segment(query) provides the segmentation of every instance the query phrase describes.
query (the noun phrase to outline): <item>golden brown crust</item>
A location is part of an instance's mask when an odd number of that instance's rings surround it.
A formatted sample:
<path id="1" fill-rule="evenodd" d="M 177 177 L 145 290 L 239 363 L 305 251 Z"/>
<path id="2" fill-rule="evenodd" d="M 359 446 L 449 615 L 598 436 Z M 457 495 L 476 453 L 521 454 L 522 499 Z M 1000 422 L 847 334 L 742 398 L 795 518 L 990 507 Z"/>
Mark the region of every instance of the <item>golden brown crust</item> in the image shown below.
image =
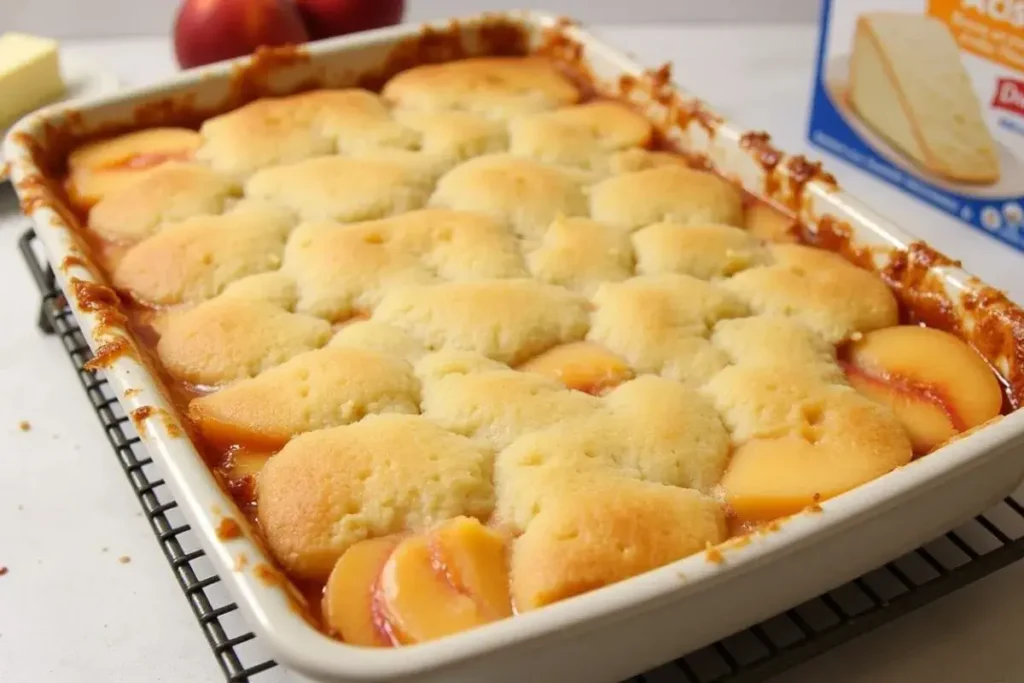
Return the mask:
<path id="1" fill-rule="evenodd" d="M 669 223 L 657 223 L 641 229 L 632 235 L 637 260 L 636 271 L 640 274 L 680 273 L 707 280 L 731 276 L 741 271 L 770 262 L 770 255 L 761 242 L 742 229 L 726 225 L 685 225 Z"/>
<path id="2" fill-rule="evenodd" d="M 419 383 L 407 362 L 382 353 L 337 345 L 303 353 L 250 379 L 243 380 L 212 394 L 193 400 L 189 407 L 189 415 L 209 440 L 229 443 L 242 442 L 282 445 L 294 436 L 306 432 L 356 422 L 371 413 L 402 413 L 415 414 L 419 412 Z"/>
<path id="3" fill-rule="evenodd" d="M 281 265 L 281 256 L 293 224 L 291 214 L 274 207 L 246 201 L 227 214 L 216 216 L 197 216 L 169 226 L 129 249 L 115 267 L 112 276 L 114 286 L 130 293 L 136 300 L 153 304 L 168 305 L 200 302 L 220 294 L 229 284 L 246 276 L 276 269 Z"/>
<path id="4" fill-rule="evenodd" d="M 318 348 L 326 344 L 332 335 L 329 323 L 320 319 L 289 313 L 272 304 L 260 301 L 219 297 L 169 319 L 157 346 L 159 358 L 172 377 L 196 385 L 216 386 L 255 375 L 300 353 Z"/>
<path id="5" fill-rule="evenodd" d="M 388 324 L 373 320 L 365 320 L 347 324 L 331 339 L 330 346 L 343 347 L 382 352 L 413 364 L 427 352 L 421 342 L 403 330 Z"/>
<path id="6" fill-rule="evenodd" d="M 724 285 L 745 300 L 756 313 L 793 316 L 833 343 L 839 343 L 853 334 L 898 324 L 898 307 L 894 295 L 880 278 L 847 262 L 838 255 L 808 246 L 786 244 L 773 246 L 771 250 L 775 263 L 766 267 L 749 269 L 728 280 Z"/>
<path id="7" fill-rule="evenodd" d="M 447 429 L 488 444 L 495 449 L 503 448 L 520 436 L 570 418 L 594 413 L 600 406 L 599 400 L 587 394 L 566 389 L 557 381 L 531 373 L 519 372 L 486 359 L 461 352 L 442 352 L 420 361 L 418 372 L 424 379 L 422 413 Z"/>
<path id="8" fill-rule="evenodd" d="M 492 120 L 476 114 L 457 110 L 431 112 L 399 110 L 395 112 L 396 119 L 406 126 L 418 132 L 420 136 L 420 151 L 456 162 L 464 161 L 476 156 L 504 152 L 508 149 L 508 129 L 504 122 Z"/>
<path id="9" fill-rule="evenodd" d="M 790 243 L 797 242 L 799 238 L 796 231 L 797 221 L 792 217 L 764 203 L 758 202 L 751 204 L 746 208 L 744 218 L 744 227 L 754 236 L 767 242 L 780 243 Z"/>
<path id="10" fill-rule="evenodd" d="M 362 157 L 325 156 L 274 167 L 256 172 L 245 185 L 246 195 L 285 207 L 306 221 L 334 221 L 351 222 L 381 218 L 420 208 L 425 204 L 438 172 L 429 161 L 414 154 L 403 156 L 381 153 Z"/>
<path id="11" fill-rule="evenodd" d="M 527 254 L 527 261 L 531 274 L 539 280 L 571 289 L 591 297 L 602 283 L 625 280 L 632 276 L 634 268 L 634 255 L 628 237 L 624 232 L 587 218 L 571 218 L 559 217 L 547 228 L 538 247 Z"/>
<path id="12" fill-rule="evenodd" d="M 89 212 L 89 227 L 104 238 L 116 242 L 137 242 L 149 236 L 163 225 L 196 216 L 222 213 L 230 199 L 240 196 L 242 190 L 236 183 L 199 165 L 176 162 L 168 162 L 140 174 L 137 181 L 108 193 Z"/>
<path id="13" fill-rule="evenodd" d="M 159 165 L 166 159 L 182 161 L 191 158 L 199 146 L 202 138 L 194 131 L 180 128 L 151 128 L 88 143 L 72 151 L 68 158 L 69 179 L 68 184 L 69 193 L 74 200 L 90 205 L 96 203 L 108 194 L 122 189 L 136 182 L 142 173 L 153 164 Z"/>
<path id="14" fill-rule="evenodd" d="M 639 372 L 660 374 L 677 380 L 700 383 L 705 381 L 727 364 L 728 360 L 724 353 L 713 346 L 706 339 L 712 327 L 718 320 L 746 315 L 749 311 L 743 302 L 722 288 L 686 275 L 669 274 L 637 277 L 620 283 L 606 283 L 599 288 L 593 299 L 595 307 L 588 339 L 598 342 L 625 358 Z"/>
<path id="15" fill-rule="evenodd" d="M 261 99 L 230 112 L 207 120 L 200 129 L 203 143 L 196 156 L 216 170 L 241 179 L 266 166 L 296 162 L 309 158 L 338 152 L 351 153 L 382 148 L 413 148 L 418 142 L 418 135 L 394 121 L 387 109 L 376 95 L 363 90 L 352 89 L 336 91 L 319 90 L 286 97 Z"/>
<path id="16" fill-rule="evenodd" d="M 527 611 L 632 577 L 695 553 L 710 544 L 720 543 L 726 536 L 725 516 L 720 505 L 696 491 L 631 480 L 622 480 L 569 493 L 539 514 L 526 532 L 515 543 L 512 559 L 512 592 L 518 611 Z"/>
<path id="17" fill-rule="evenodd" d="M 471 351 L 496 360 L 514 365 L 558 344 L 583 338 L 587 331 L 587 307 L 585 299 L 564 289 L 527 279 L 506 279 L 446 283 L 397 289 L 386 295 L 374 312 L 374 318 L 403 329 L 424 342 L 427 348 Z"/>
<path id="18" fill-rule="evenodd" d="M 558 70 L 552 63 L 539 58 L 498 57 L 484 57 L 416 67 L 400 73 L 387 83 L 382 92 L 383 97 L 400 108 L 421 111 L 462 110 L 501 120 L 528 113 L 543 111 L 574 103 L 579 99 L 579 92 Z"/>
<path id="19" fill-rule="evenodd" d="M 298 299 L 295 310 L 334 321 L 344 321 L 357 313 L 371 311 L 390 289 L 407 285 L 429 284 L 435 281 L 435 275 L 412 254 L 388 248 L 384 242 L 357 230 L 349 230 L 335 223 L 305 223 L 294 230 L 284 251 L 282 271 L 297 283 Z"/>
<path id="20" fill-rule="evenodd" d="M 841 371 L 836 362 L 836 348 L 822 337 L 796 319 L 788 317 L 767 315 L 727 319 L 717 322 L 710 339 L 713 344 L 727 354 L 732 365 L 742 365 L 796 367 L 820 371 L 824 377 L 841 377 Z"/>
<path id="21" fill-rule="evenodd" d="M 268 462 L 260 474 L 258 513 L 269 546 L 288 571 L 300 578 L 325 580 L 338 557 L 356 541 L 408 530 L 425 530 L 435 522 L 461 515 L 487 519 L 493 507 L 490 452 L 485 448 L 441 428 L 423 417 L 404 415 L 372 415 L 355 424 L 310 432 L 294 439 Z"/>
<path id="22" fill-rule="evenodd" d="M 591 189 L 589 210 L 592 218 L 629 231 L 659 222 L 665 222 L 692 225 L 712 223 L 741 226 L 743 218 L 742 195 L 736 186 L 713 174 L 672 164 L 608 178 Z"/>
<path id="23" fill-rule="evenodd" d="M 442 209 L 423 209 L 376 221 L 371 221 L 351 226 L 349 230 L 359 232 L 366 241 L 384 244 L 386 248 L 418 258 L 424 266 L 444 280 L 455 280 L 524 277 L 526 273 L 518 242 L 508 229 L 498 221 L 484 214 Z"/>
<path id="24" fill-rule="evenodd" d="M 621 150 L 647 146 L 653 134 L 653 127 L 647 119 L 621 104 L 609 101 L 598 101 L 515 119 L 510 124 L 510 150 L 512 154 L 529 157 L 545 163 L 561 164 L 591 169 L 608 168 L 610 155 Z"/>
<path id="25" fill-rule="evenodd" d="M 559 415 L 523 432 L 500 452 L 496 463 L 497 513 L 501 521 L 520 531 L 529 529 L 539 513 L 558 502 L 567 492 L 603 485 L 613 480 L 634 479 L 708 491 L 718 483 L 726 466 L 730 448 L 729 435 L 711 403 L 694 391 L 674 381 L 646 375 L 623 384 L 601 400 L 595 400 L 589 411 Z"/>
<path id="26" fill-rule="evenodd" d="M 478 157 L 458 166 L 441 178 L 430 201 L 433 206 L 484 213 L 502 221 L 513 229 L 517 235 L 528 240 L 537 240 L 552 222 L 561 216 L 582 216 L 586 214 L 586 200 L 581 184 L 583 177 L 564 169 L 534 161 L 505 154 Z"/>

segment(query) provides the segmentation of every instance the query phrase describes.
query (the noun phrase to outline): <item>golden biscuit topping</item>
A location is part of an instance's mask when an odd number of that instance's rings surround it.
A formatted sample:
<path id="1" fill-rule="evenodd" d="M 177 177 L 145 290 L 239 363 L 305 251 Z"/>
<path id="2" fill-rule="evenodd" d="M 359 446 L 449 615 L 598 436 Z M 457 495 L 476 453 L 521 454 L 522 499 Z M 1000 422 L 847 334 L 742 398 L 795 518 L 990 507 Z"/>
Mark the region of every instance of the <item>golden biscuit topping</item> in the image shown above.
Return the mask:
<path id="1" fill-rule="evenodd" d="M 540 58 L 516 58 L 486 57 L 460 60 L 456 62 L 415 67 L 397 75 L 384 86 L 382 96 L 398 108 L 420 111 L 464 111 L 479 114 L 495 119 L 509 119 L 518 115 L 548 110 L 575 103 L 579 97 L 578 91 L 559 71 L 552 63 Z"/>
<path id="2" fill-rule="evenodd" d="M 882 279 L 826 251 L 792 243 L 791 220 L 745 199 L 739 187 L 655 145 L 653 126 L 622 103 L 580 100 L 581 93 L 552 63 L 536 58 L 484 58 L 418 67 L 395 76 L 378 95 L 354 88 L 264 99 L 207 121 L 198 132 L 163 128 L 90 145 L 72 154 L 70 182 L 93 208 L 87 224 L 96 237 L 125 249 L 109 277 L 159 337 L 155 351 L 165 373 L 186 388 L 187 413 L 202 438 L 227 453 L 220 467 L 230 482 L 255 481 L 258 527 L 275 559 L 295 578 L 326 583 L 323 610 L 327 628 L 356 643 L 377 646 L 422 641 L 543 605 L 636 575 L 725 540 L 731 524 L 770 521 L 866 483 L 999 413 L 1001 395 L 995 378 L 971 348 L 946 333 L 899 325 L 897 301 Z"/>

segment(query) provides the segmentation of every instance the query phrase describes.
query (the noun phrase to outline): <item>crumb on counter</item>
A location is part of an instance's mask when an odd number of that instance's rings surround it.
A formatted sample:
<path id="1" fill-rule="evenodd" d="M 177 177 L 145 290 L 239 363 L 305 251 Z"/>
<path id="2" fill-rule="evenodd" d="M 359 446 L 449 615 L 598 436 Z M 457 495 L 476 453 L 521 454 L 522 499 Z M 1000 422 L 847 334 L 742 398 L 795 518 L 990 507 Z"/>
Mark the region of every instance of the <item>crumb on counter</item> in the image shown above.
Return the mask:
<path id="1" fill-rule="evenodd" d="M 0 566 L 0 576 L 3 576 L 7 574 L 9 570 L 8 567 L 4 566 Z"/>
<path id="2" fill-rule="evenodd" d="M 18 424 L 19 430 L 23 432 L 29 432 L 32 428 L 31 423 L 27 420 L 21 420 Z"/>
<path id="3" fill-rule="evenodd" d="M 131 562 L 131 560 L 130 556 L 125 555 L 118 557 L 118 562 L 122 564 L 127 564 Z"/>

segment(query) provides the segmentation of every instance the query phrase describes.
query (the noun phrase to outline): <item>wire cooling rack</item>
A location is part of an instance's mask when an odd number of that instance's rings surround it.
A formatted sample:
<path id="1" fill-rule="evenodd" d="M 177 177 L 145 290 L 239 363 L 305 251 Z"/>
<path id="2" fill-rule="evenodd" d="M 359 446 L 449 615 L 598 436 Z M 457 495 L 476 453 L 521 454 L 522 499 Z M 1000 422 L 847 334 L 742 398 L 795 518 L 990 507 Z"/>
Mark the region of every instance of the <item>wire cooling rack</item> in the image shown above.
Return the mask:
<path id="1" fill-rule="evenodd" d="M 841 587 L 742 632 L 632 679 L 628 683 L 760 683 L 779 673 L 1024 558 L 1024 505 L 1020 499 L 1008 498 L 960 528 Z M 288 681 L 289 674 L 275 664 L 247 627 L 184 519 L 103 376 L 83 369 L 92 354 L 41 252 L 31 229 L 20 238 L 20 248 L 42 296 L 38 322 L 41 332 L 59 337 L 180 586 L 228 683 Z"/>

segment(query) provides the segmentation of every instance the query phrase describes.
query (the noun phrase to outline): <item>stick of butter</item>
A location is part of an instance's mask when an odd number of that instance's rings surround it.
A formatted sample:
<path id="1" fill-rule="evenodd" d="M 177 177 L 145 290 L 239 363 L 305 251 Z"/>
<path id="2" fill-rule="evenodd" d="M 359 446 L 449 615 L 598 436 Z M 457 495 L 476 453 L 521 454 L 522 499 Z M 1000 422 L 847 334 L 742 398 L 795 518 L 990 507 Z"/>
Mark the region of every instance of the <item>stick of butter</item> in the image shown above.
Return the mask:
<path id="1" fill-rule="evenodd" d="M 4 129 L 21 116 L 51 102 L 63 94 L 65 87 L 60 74 L 57 43 L 53 40 L 17 33 L 0 34 L 0 130 Z"/>

